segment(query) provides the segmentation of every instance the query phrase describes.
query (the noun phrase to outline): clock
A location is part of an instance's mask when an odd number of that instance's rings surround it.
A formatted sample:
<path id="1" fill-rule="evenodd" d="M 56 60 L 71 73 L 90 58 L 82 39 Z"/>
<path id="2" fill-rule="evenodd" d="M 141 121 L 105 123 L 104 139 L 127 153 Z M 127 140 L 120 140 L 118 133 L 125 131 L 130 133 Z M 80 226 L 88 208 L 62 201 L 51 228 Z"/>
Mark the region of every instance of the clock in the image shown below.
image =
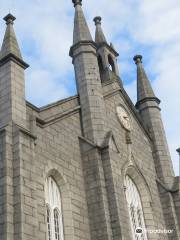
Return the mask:
<path id="1" fill-rule="evenodd" d="M 131 130 L 131 125 L 129 115 L 125 109 L 123 108 L 125 107 L 119 106 L 117 108 L 117 112 L 118 118 L 123 128 L 124 128 L 129 131 Z"/>

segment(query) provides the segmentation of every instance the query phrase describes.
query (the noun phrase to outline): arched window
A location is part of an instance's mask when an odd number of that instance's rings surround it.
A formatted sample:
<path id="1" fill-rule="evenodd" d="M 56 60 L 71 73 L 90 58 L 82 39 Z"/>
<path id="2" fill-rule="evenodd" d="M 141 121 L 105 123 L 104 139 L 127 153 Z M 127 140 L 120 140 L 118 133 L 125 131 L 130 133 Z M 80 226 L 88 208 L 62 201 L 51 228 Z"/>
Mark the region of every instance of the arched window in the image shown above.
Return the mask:
<path id="1" fill-rule="evenodd" d="M 131 226 L 132 230 L 133 240 L 147 240 L 147 235 L 145 231 L 145 223 L 144 219 L 142 206 L 141 202 L 140 195 L 136 186 L 130 177 L 127 175 L 125 178 L 126 197 L 127 201 L 129 214 L 130 218 Z M 136 233 L 136 229 L 138 228 L 140 228 L 143 230 L 142 233 Z"/>
<path id="2" fill-rule="evenodd" d="M 52 177 L 48 177 L 46 180 L 45 186 L 46 202 L 46 206 L 47 226 L 47 240 L 64 240 L 63 227 L 62 214 L 61 199 L 61 195 L 58 187 L 56 183 Z"/>
<path id="3" fill-rule="evenodd" d="M 112 55 L 108 55 L 109 69 L 113 72 L 115 73 L 115 65 L 113 60 L 111 56 Z"/>

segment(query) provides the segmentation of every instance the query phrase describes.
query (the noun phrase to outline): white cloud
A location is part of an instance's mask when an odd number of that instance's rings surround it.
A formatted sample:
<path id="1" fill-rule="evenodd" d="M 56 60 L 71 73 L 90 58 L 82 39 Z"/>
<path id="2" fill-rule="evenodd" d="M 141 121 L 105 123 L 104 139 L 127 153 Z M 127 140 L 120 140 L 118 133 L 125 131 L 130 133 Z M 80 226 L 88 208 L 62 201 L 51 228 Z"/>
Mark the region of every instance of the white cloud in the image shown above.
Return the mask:
<path id="1" fill-rule="evenodd" d="M 149 42 L 156 43 L 154 44 L 170 41 L 176 37 L 180 35 L 180 30 L 177 24 L 178 17 L 180 13 L 180 2 L 175 0 L 167 0 L 149 1 L 145 0 L 147 1 L 142 1 L 138 8 L 137 9 L 138 18 L 136 19 L 135 23 L 141 26 L 141 31 L 138 26 L 138 30 L 134 36 L 135 36 L 140 40 L 144 41 L 145 43 Z M 133 28 L 133 33 L 135 33 L 134 30 Z"/>
<path id="2" fill-rule="evenodd" d="M 39 103 L 36 105 L 41 106 L 47 104 L 47 97 L 50 103 L 62 98 L 68 97 L 71 94 L 61 80 L 60 84 L 54 75 L 53 77 L 53 73 L 46 70 L 39 69 L 37 69 L 29 73 L 26 83 L 26 93 L 29 97 L 31 102 L 34 103 Z"/>
<path id="3" fill-rule="evenodd" d="M 179 26 L 180 4 L 179 0 L 160 0 L 156 1 L 146 0 L 114 0 L 110 2 L 107 0 L 100 0 L 98 1 L 83 1 L 83 7 L 92 33 L 94 36 L 94 24 L 92 20 L 94 16 L 101 15 L 103 19 L 103 28 L 108 40 L 113 42 L 120 54 L 120 69 L 124 82 L 128 83 L 126 88 L 130 96 L 135 99 L 136 92 L 135 80 L 136 76 L 132 58 L 135 53 L 144 53 L 145 67 L 147 71 L 153 78 L 153 85 L 158 97 L 162 100 L 162 113 L 173 159 L 176 170 L 178 159 L 174 149 L 180 145 L 180 86 L 180 72 L 179 68 L 180 54 L 180 30 Z M 31 69 L 27 71 L 27 97 L 35 104 L 45 104 L 57 100 L 70 94 L 73 94 L 71 90 L 73 67 L 71 63 L 71 59 L 68 55 L 69 49 L 72 43 L 73 17 L 73 9 L 71 1 L 47 0 L 33 0 L 29 1 L 19 0 L 1 0 L 0 16 L 4 17 L 10 7 L 17 18 L 15 25 L 16 31 L 23 53 L 24 59 L 31 65 Z M 2 37 L 5 26 L 2 21 L 0 24 L 0 39 Z M 41 87 L 43 83 L 43 90 Z"/>

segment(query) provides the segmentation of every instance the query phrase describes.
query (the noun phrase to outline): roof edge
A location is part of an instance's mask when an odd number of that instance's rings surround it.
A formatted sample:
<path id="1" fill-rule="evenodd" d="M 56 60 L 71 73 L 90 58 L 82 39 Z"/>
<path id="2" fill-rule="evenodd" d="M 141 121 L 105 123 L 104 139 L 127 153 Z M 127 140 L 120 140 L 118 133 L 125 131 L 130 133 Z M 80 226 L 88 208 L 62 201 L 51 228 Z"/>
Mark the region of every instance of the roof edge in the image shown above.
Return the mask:
<path id="1" fill-rule="evenodd" d="M 76 93 L 76 95 L 65 98 L 49 104 L 45 105 L 41 107 L 38 107 L 31 103 L 32 102 L 26 101 L 26 105 L 33 109 L 34 110 L 38 112 L 41 112 L 55 106 L 60 105 L 67 102 L 72 100 L 80 98 L 79 97 Z"/>

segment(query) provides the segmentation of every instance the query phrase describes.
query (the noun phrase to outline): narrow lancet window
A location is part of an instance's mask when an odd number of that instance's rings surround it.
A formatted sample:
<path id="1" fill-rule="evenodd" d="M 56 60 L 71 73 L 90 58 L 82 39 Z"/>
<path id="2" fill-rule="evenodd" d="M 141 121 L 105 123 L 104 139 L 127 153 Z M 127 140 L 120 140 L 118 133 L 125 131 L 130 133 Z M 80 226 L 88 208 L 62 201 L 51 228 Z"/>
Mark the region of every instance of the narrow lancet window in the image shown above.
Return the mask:
<path id="1" fill-rule="evenodd" d="M 125 181 L 126 196 L 128 207 L 129 214 L 132 232 L 133 240 L 148 240 L 147 237 L 147 235 L 145 229 L 145 223 L 144 218 L 142 205 L 140 195 L 136 186 L 132 180 L 129 176 L 126 176 Z M 142 232 L 137 231 L 137 229 L 142 229 Z"/>
<path id="2" fill-rule="evenodd" d="M 111 56 L 111 55 L 108 56 L 109 68 L 110 70 L 115 73 L 115 65 L 113 60 Z"/>
<path id="3" fill-rule="evenodd" d="M 61 195 L 58 187 L 56 183 L 52 177 L 48 177 L 46 180 L 45 188 L 46 200 L 46 205 L 47 225 L 47 240 L 64 240 L 63 227 L 62 214 L 61 199 Z"/>

